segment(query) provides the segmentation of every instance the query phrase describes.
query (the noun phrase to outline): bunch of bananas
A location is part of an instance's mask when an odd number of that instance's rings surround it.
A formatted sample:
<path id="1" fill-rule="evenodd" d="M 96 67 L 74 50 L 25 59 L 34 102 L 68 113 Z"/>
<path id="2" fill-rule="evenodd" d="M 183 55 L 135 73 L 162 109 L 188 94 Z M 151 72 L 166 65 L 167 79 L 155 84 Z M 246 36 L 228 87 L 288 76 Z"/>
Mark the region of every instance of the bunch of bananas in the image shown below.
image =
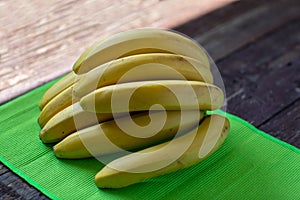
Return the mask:
<path id="1" fill-rule="evenodd" d="M 179 170 L 195 164 L 206 158 L 219 148 L 229 132 L 229 121 L 224 117 L 217 115 L 207 115 L 206 111 L 220 108 L 224 100 L 224 95 L 221 89 L 214 84 L 209 60 L 202 48 L 190 39 L 180 34 L 171 31 L 155 29 L 139 29 L 116 34 L 94 44 L 84 51 L 73 66 L 73 70 L 50 88 L 43 96 L 39 105 L 41 111 L 38 121 L 42 129 L 39 136 L 43 143 L 57 143 L 53 148 L 56 157 L 67 159 L 80 159 L 94 157 L 100 159 L 108 155 L 122 155 L 109 162 L 95 177 L 95 184 L 101 188 L 118 188 L 127 186 L 149 178 Z"/>

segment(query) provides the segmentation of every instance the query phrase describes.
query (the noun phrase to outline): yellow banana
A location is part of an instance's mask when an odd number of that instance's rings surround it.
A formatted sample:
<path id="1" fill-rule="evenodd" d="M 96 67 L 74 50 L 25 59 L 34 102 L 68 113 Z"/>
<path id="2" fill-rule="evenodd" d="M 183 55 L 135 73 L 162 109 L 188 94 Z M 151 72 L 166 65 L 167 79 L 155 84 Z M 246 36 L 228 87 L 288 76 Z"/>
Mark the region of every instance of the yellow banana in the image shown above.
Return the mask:
<path id="1" fill-rule="evenodd" d="M 200 81 L 209 83 L 213 83 L 213 77 L 211 72 L 209 66 L 205 66 L 203 62 L 185 56 L 172 54 L 160 53 L 152 53 L 148 54 L 140 54 L 126 57 L 106 63 L 97 67 L 85 74 L 81 75 L 80 80 L 75 84 L 74 91 L 74 96 L 81 97 L 91 92 L 96 89 L 101 87 L 118 83 L 151 80 L 178 80 L 182 79 Z"/>
<path id="2" fill-rule="evenodd" d="M 194 109 L 207 110 L 213 110 L 218 108 L 222 105 L 224 98 L 222 90 L 216 86 L 206 83 L 197 81 L 169 80 L 162 80 L 158 81 L 143 81 L 139 82 L 125 83 L 103 87 L 92 92 L 80 99 L 80 103 L 84 110 L 100 113 L 114 113 L 149 110 L 152 105 L 158 104 L 162 106 L 157 107 L 156 108 L 152 107 L 153 110 L 161 110 L 163 105 L 165 110 L 190 110 Z"/>
<path id="3" fill-rule="evenodd" d="M 39 104 L 40 109 L 43 109 L 48 102 L 49 102 L 60 93 L 64 90 L 70 86 L 76 81 L 76 77 L 77 75 L 72 71 L 66 75 L 61 79 L 57 82 L 45 92 Z"/>
<path id="4" fill-rule="evenodd" d="M 76 65 L 82 62 L 90 52 L 100 45 L 100 43 L 103 41 L 98 41 L 94 43 L 85 50 L 80 56 L 77 60 L 74 65 Z"/>
<path id="5" fill-rule="evenodd" d="M 203 112 L 195 111 L 186 111 L 182 112 L 178 111 L 168 111 L 165 113 L 162 111 L 157 111 L 151 114 L 151 121 L 148 112 L 134 115 L 132 117 L 124 117 L 117 119 L 118 123 L 114 120 L 109 121 L 83 129 L 70 135 L 54 146 L 54 152 L 56 156 L 60 158 L 75 159 L 85 158 L 93 156 L 98 156 L 115 153 L 125 149 L 127 151 L 140 149 L 160 143 L 170 139 L 176 135 L 177 131 L 185 132 L 195 127 L 204 116 Z M 139 126 L 144 127 L 136 129 L 136 127 L 132 126 L 130 122 L 132 120 Z"/>
<path id="6" fill-rule="evenodd" d="M 74 72 L 75 71 L 72 71 L 66 75 L 46 91 L 41 100 L 39 104 L 40 109 L 43 109 L 47 103 L 64 90 L 70 86 L 79 79 L 79 75 L 78 77 Z M 96 42 L 84 51 L 78 59 L 79 60 L 83 59 L 88 53 L 96 47 L 97 47 L 99 42 Z"/>
<path id="7" fill-rule="evenodd" d="M 73 69 L 76 74 L 83 74 L 98 66 L 110 61 L 120 58 L 128 56 L 137 54 L 150 53 L 169 53 L 182 55 L 190 57 L 201 61 L 207 66 L 209 66 L 209 61 L 207 56 L 203 49 L 196 43 L 192 40 L 180 34 L 171 31 L 159 29 L 137 29 L 116 34 L 101 41 L 96 44 L 93 49 L 86 54 L 80 57 L 74 64 Z"/>
<path id="8" fill-rule="evenodd" d="M 71 85 L 60 93 L 55 97 L 44 107 L 39 116 L 38 121 L 39 125 L 42 127 L 44 127 L 47 122 L 56 114 L 67 107 L 76 102 L 80 100 L 79 99 L 74 97 L 73 99 L 73 89 L 74 85 Z"/>
<path id="9" fill-rule="evenodd" d="M 137 29 L 116 34 L 101 41 L 95 43 L 85 50 L 73 65 L 73 72 L 69 73 L 45 92 L 39 104 L 41 111 L 38 121 L 42 129 L 39 136 L 43 143 L 52 143 L 59 142 L 53 148 L 55 155 L 59 158 L 76 159 L 105 156 L 119 156 L 118 158 L 109 163 L 95 175 L 95 184 L 101 188 L 122 188 L 146 179 L 176 171 L 198 163 L 216 151 L 224 141 L 229 131 L 229 122 L 227 118 L 217 115 L 204 116 L 205 110 L 214 110 L 220 108 L 224 101 L 223 91 L 217 86 L 213 84 L 213 78 L 210 66 L 210 60 L 205 51 L 198 44 L 188 37 L 171 31 L 159 29 Z M 128 151 L 136 151 L 134 153 L 120 157 L 118 153 L 123 153 Z"/>
<path id="10" fill-rule="evenodd" d="M 113 119 L 112 114 L 97 114 L 89 112 L 82 110 L 82 109 L 78 101 L 77 103 L 73 104 L 70 106 L 59 112 L 50 119 L 46 124 L 41 131 L 39 136 L 41 140 L 45 143 L 52 143 L 57 142 L 61 140 L 70 134 L 79 130 L 101 122 L 107 121 Z"/>
<path id="11" fill-rule="evenodd" d="M 95 177 L 95 182 L 98 187 L 103 188 L 121 188 L 141 181 L 147 179 L 179 170 L 185 168 L 189 167 L 202 161 L 218 149 L 225 139 L 229 131 L 229 121 L 224 117 L 217 115 L 213 115 L 204 119 L 204 120 L 197 129 L 192 130 L 186 134 L 171 141 L 145 149 L 140 151 L 117 159 L 111 162 L 97 173 Z"/>

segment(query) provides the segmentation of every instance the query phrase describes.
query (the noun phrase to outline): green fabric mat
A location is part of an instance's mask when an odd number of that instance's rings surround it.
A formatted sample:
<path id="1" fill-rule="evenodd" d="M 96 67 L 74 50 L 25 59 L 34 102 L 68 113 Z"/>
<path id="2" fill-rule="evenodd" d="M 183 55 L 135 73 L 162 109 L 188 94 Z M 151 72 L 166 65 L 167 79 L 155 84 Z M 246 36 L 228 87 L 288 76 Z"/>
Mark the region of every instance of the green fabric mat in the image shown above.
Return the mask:
<path id="1" fill-rule="evenodd" d="M 36 188 L 51 198 L 56 199 L 162 199 L 271 199 L 300 199 L 300 150 L 290 145 L 280 141 L 264 133 L 236 116 L 228 114 L 231 124 L 231 131 L 223 146 L 213 155 L 198 165 L 170 174 L 154 178 L 126 188 L 115 190 L 100 190 L 93 183 L 94 175 L 104 166 L 95 159 L 77 160 L 57 160 L 51 150 L 51 146 L 47 146 L 41 143 L 38 137 L 40 129 L 37 123 L 39 112 L 38 103 L 42 95 L 54 82 L 53 81 L 1 106 L 0 111 L 0 143 L 1 161 L 12 170 Z"/>

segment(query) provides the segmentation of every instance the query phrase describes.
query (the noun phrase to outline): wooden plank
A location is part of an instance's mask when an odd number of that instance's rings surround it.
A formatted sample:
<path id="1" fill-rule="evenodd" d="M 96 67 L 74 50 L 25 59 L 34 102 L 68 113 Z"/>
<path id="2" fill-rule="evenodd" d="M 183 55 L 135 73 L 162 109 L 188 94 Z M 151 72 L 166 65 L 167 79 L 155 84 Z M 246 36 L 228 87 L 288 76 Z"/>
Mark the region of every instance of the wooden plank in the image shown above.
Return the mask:
<path id="1" fill-rule="evenodd" d="M 8 170 L 0 161 L 0 175 L 1 175 L 7 172 Z"/>
<path id="2" fill-rule="evenodd" d="M 244 84 L 248 84 L 249 80 L 253 79 L 254 81 L 256 77 L 255 74 L 260 74 L 259 67 L 263 69 L 267 66 L 272 66 L 270 67 L 281 69 L 284 64 L 276 65 L 274 60 L 274 64 L 269 64 L 269 62 L 275 58 L 278 58 L 276 62 L 279 63 L 279 60 L 286 60 L 285 59 L 282 55 L 287 52 L 287 48 L 290 47 L 296 48 L 290 43 L 295 42 L 296 33 L 295 35 L 293 32 L 297 33 L 297 29 L 294 28 L 294 25 L 289 25 L 290 28 L 286 28 L 286 26 L 282 26 L 283 31 L 280 32 L 280 29 L 276 30 L 276 33 L 271 33 L 262 39 L 261 39 L 254 43 L 256 48 L 252 48 L 252 50 L 247 48 L 245 48 L 245 52 L 243 49 L 244 54 L 237 54 L 237 52 L 234 53 L 233 56 L 229 56 L 227 61 L 227 57 L 223 59 L 218 62 L 218 66 L 219 64 L 223 70 L 226 72 L 224 76 L 225 82 L 229 82 L 232 81 L 232 77 L 234 77 L 236 73 L 240 71 L 240 73 L 237 80 L 235 80 L 237 85 L 241 86 L 236 88 L 238 89 L 237 90 L 233 90 L 230 94 L 234 94 L 234 93 L 239 91 L 239 89 L 244 88 Z M 259 48 L 263 48 L 263 46 L 259 46 L 260 42 L 265 41 L 269 36 L 273 39 L 269 41 L 277 44 L 278 41 L 278 46 L 271 46 L 271 44 L 265 48 L 264 47 L 263 51 L 259 51 Z M 257 58 L 253 60 L 250 59 L 251 57 L 243 63 L 244 62 L 241 62 L 235 65 L 226 65 L 229 64 L 235 64 L 234 60 L 238 58 L 239 61 L 243 61 L 247 56 L 248 55 L 252 55 L 254 50 L 259 52 L 262 53 L 261 56 L 257 56 L 261 54 L 257 53 L 255 57 L 253 56 L 252 58 Z M 89 30 L 85 32 L 78 35 L 79 40 L 85 40 L 83 39 L 89 36 L 91 30 Z M 240 102 L 242 100 L 233 98 L 228 102 L 231 103 L 232 101 L 232 105 L 229 104 L 229 108 L 233 109 L 236 103 Z M 243 70 L 246 68 L 250 68 L 248 67 L 253 65 L 252 64 L 257 66 L 253 69 L 252 74 L 248 70 L 248 72 L 243 74 Z M 272 52 L 275 47 L 279 47 L 281 48 L 277 51 L 279 55 L 275 54 L 274 56 L 273 52 L 269 57 L 268 55 Z M 292 38 L 294 39 L 281 40 L 284 36 L 278 36 L 281 34 L 283 34 L 291 36 L 288 38 Z M 0 67 L 0 73 L 6 74 L 10 73 L 9 70 L 3 70 L 2 72 Z M 250 87 L 249 90 L 249 94 L 250 93 L 256 90 L 255 86 L 254 88 Z M 68 5 L 64 5 L 66 6 L 59 6 L 57 7 L 62 7 L 62 9 L 68 9 Z M 285 73 L 295 73 L 295 71 L 291 70 L 289 70 Z M 248 80 L 247 76 L 249 73 L 252 75 Z M 36 61 L 34 59 L 29 57 L 28 59 L 32 59 L 32 61 L 30 62 L 32 62 Z M 34 67 L 30 69 L 32 70 L 39 69 Z M 229 87 L 234 87 L 234 84 L 230 84 Z M 257 79 L 263 78 L 262 77 L 258 75 Z M 248 41 L 247 45 L 252 42 L 254 41 Z M 44 54 L 47 58 L 47 53 L 41 53 Z M 246 65 L 248 66 L 239 65 L 240 63 Z M 246 57 L 241 57 L 241 55 L 246 55 Z M 275 77 L 279 76 L 276 72 Z M 225 34 L 231 34 L 230 30 L 229 32 Z M 17 30 L 17 31 L 21 31 L 24 29 L 19 29 L 21 30 Z M 53 48 L 55 49 L 56 47 L 54 44 Z M 233 72 L 229 72 L 232 68 Z M 251 43 L 250 47 L 254 46 Z M 246 98 L 245 102 L 247 101 L 247 97 L 243 97 Z M 31 77 L 27 80 L 28 82 L 31 78 Z M 39 193 L 36 191 L 32 193 Z M 28 85 L 28 87 L 32 86 L 33 85 Z M 287 41 L 287 44 L 283 43 Z M 268 51 L 265 54 L 264 51 Z M 56 69 L 59 68 L 56 65 Z M 62 71 L 58 72 L 62 74 Z M 25 81 L 21 83 L 26 83 L 26 81 Z M 264 32 L 263 34 L 267 33 L 268 32 Z M 272 30 L 274 31 L 274 26 Z M 278 35 L 278 30 L 280 33 Z M 292 34 L 289 33 L 290 30 Z M 280 41 L 275 40 L 280 39 Z M 1 175 L 0 174 L 0 179 L 1 179 Z M 47 29 L 48 31 L 51 29 Z M 45 33 L 41 33 L 42 35 Z M 67 38 L 70 36 L 66 36 Z M 237 98 L 239 94 L 237 94 Z M 9 176 L 13 176 L 12 174 Z M 26 183 L 22 184 L 26 185 Z M 0 185 L 0 189 L 2 188 Z M 58 8 L 54 8 L 57 9 L 58 11 Z M 261 37 L 260 35 L 258 38 Z M 65 48 L 68 49 L 69 47 Z M 93 29 L 93 27 L 90 28 Z M 63 39 L 58 39 L 61 40 Z M 48 43 L 46 46 L 47 47 Z M 42 51 L 44 50 L 39 50 Z M 1 184 L 1 180 L 0 181 Z"/>
<path id="3" fill-rule="evenodd" d="M 0 194 L 1 200 L 4 199 L 2 200 L 17 199 L 21 199 L 21 196 L 16 193 L 10 190 L 12 189 L 10 188 L 4 184 L 0 181 Z"/>
<path id="4" fill-rule="evenodd" d="M 248 0 L 245 0 L 241 1 L 237 1 L 218 9 L 211 13 L 209 13 L 203 16 L 198 17 L 188 22 L 175 27 L 173 29 L 189 36 L 193 38 L 198 37 L 219 25 L 223 24 L 240 17 L 240 15 L 242 15 L 246 13 L 259 7 L 267 4 L 269 0 L 252 1 Z"/>
<path id="5" fill-rule="evenodd" d="M 13 58 L 7 60 L 13 60 L 12 63 L 3 63 L 10 66 L 8 67 L 4 67 L 1 73 L 3 74 L 0 89 L 2 88 L 0 95 L 0 103 L 8 100 L 11 95 L 16 96 L 17 94 L 21 94 L 58 76 L 69 71 L 71 66 L 75 59 L 74 57 L 69 59 L 70 60 L 60 58 L 65 53 L 59 54 L 54 53 L 58 50 L 70 52 L 79 49 L 83 50 L 82 45 L 78 47 L 70 47 L 71 49 L 61 44 L 62 40 L 71 37 L 75 37 L 81 39 L 85 39 L 94 34 L 95 26 L 85 27 L 83 31 L 78 31 L 77 28 L 86 23 L 79 23 L 66 28 L 62 28 L 57 35 L 60 36 L 56 41 L 47 43 L 39 47 L 37 46 L 40 44 L 22 43 L 30 46 L 35 44 L 37 47 L 27 48 L 31 54 L 28 59 L 23 59 L 23 65 L 28 66 L 26 70 L 18 65 L 14 67 L 10 67 L 16 62 Z M 228 42 L 221 46 L 216 46 L 215 42 L 210 42 L 207 47 L 205 41 L 216 41 L 215 37 L 223 38 L 223 35 L 215 34 L 223 30 L 224 26 L 217 27 L 217 28 L 198 38 L 211 53 L 215 58 L 219 58 L 236 49 L 246 44 L 250 40 L 245 40 L 246 36 L 243 33 L 239 40 L 232 43 L 230 40 L 224 39 Z M 238 17 L 233 24 L 239 24 L 235 27 L 245 26 L 245 24 L 238 23 L 244 20 L 248 20 L 249 16 L 252 21 L 256 21 L 260 16 L 268 16 L 268 14 L 276 13 L 281 6 L 282 2 L 277 0 L 275 3 L 271 3 L 270 6 L 274 4 L 276 5 L 273 10 L 266 9 L 266 5 L 262 7 L 260 12 L 248 13 L 243 15 L 244 17 Z M 296 6 L 289 6 L 286 12 L 279 12 L 281 15 L 270 16 L 275 26 L 292 16 L 298 13 L 297 12 Z M 51 25 L 50 31 L 43 32 L 36 35 L 32 34 L 37 38 L 37 42 L 41 40 L 39 38 L 47 36 L 56 30 L 57 20 L 56 18 L 46 25 Z M 253 35 L 259 35 L 265 33 L 265 29 L 255 29 L 255 23 L 250 23 L 251 25 L 247 37 Z M 45 67 L 41 68 L 40 63 L 35 61 L 40 59 L 45 61 Z M 286 6 L 295 2 L 291 0 L 284 4 Z M 37 28 L 28 26 L 23 27 L 29 30 Z M 28 56 L 28 53 L 21 52 L 21 56 Z M 250 31 L 258 32 L 260 34 L 254 34 Z M 22 27 L 16 32 L 23 31 Z M 59 12 L 61 8 L 59 8 L 55 13 Z M 44 26 L 46 22 L 42 22 L 42 26 Z M 271 26 L 266 26 L 269 27 L 274 28 L 271 23 Z M 83 34 L 77 37 L 76 34 Z M 253 16 L 257 16 L 253 19 L 251 17 Z M 232 35 L 232 32 L 226 35 Z M 57 62 L 65 62 L 63 63 L 55 63 Z M 18 75 L 13 71 L 17 71 Z M 230 26 L 227 23 L 226 26 Z M 258 27 L 264 27 L 263 25 Z M 68 35 L 64 35 L 65 32 Z M 51 65 L 55 65 L 52 68 Z M 236 22 L 240 18 L 241 19 Z"/>
<path id="6" fill-rule="evenodd" d="M 4 102 L 52 79 L 70 70 L 71 65 L 79 54 L 90 44 L 95 40 L 117 31 L 144 26 L 150 26 L 154 21 L 157 27 L 171 27 L 209 11 L 230 1 L 210 1 L 210 5 L 202 6 L 208 1 L 201 1 L 190 3 L 188 1 L 184 4 L 178 1 L 173 1 L 172 9 L 165 9 L 170 7 L 168 1 L 164 2 L 150 1 L 144 2 L 135 0 L 134 11 L 120 5 L 128 5 L 127 2 L 123 2 L 119 5 L 114 5 L 120 1 L 102 1 L 101 5 L 93 3 L 86 5 L 87 1 L 65 1 L 61 2 L 49 1 L 46 4 L 41 1 L 35 1 L 27 2 L 11 3 L 8 1 L 0 3 L 0 15 L 12 10 L 15 12 L 11 15 L 0 16 L 0 21 L 1 27 L 0 34 L 0 75 L 1 79 L 0 84 L 0 104 Z M 1 172 L 0 177 L 0 196 L 4 199 L 48 199 L 35 189 L 32 188 L 20 178 L 9 171 L 0 163 Z M 14 180 L 8 184 L 7 177 Z M 107 11 L 102 12 L 103 8 Z M 88 15 L 82 13 L 89 13 L 89 17 Z"/>
<path id="7" fill-rule="evenodd" d="M 278 31 L 263 38 L 250 45 L 246 48 L 236 53 L 221 61 L 219 65 L 227 88 L 229 92 L 228 105 L 228 111 L 239 116 L 257 126 L 273 118 L 276 114 L 281 112 L 292 103 L 300 98 L 300 87 L 299 83 L 300 65 L 299 55 L 300 32 L 298 28 L 300 24 L 298 20 L 280 28 Z M 287 141 L 292 144 L 297 144 L 293 139 L 297 133 L 291 130 L 285 132 Z"/>
<path id="8" fill-rule="evenodd" d="M 48 199 L 47 197 L 40 193 L 36 191 L 36 189 L 31 186 L 27 185 L 29 184 L 24 184 L 24 181 L 20 178 L 16 176 L 11 172 L 10 171 L 5 173 L 0 176 L 0 195 L 1 199 L 26 199 L 31 200 L 35 199 L 38 200 L 42 199 L 43 200 Z"/>
<path id="9" fill-rule="evenodd" d="M 1 1 L 0 12 L 0 23 L 1 27 L 0 34 L 0 74 L 1 78 L 0 85 L 0 104 L 29 90 L 53 79 L 71 70 L 72 65 L 81 52 L 91 44 L 100 39 L 114 33 L 130 29 L 142 27 L 154 27 L 169 28 L 184 22 L 215 9 L 234 0 L 210 0 L 198 1 L 188 0 L 183 4 L 180 0 L 164 1 L 151 0 L 145 1 L 140 0 L 132 1 L 91 1 L 87 0 L 73 1 L 70 0 L 61 2 L 55 0 L 43 1 L 34 0 L 29 2 L 20 1 L 7 1 Z"/>
<path id="10" fill-rule="evenodd" d="M 242 14 L 232 20 L 217 27 L 195 38 L 195 40 L 205 47 L 214 60 L 219 60 L 221 59 L 254 41 L 260 37 L 270 32 L 279 27 L 287 22 L 300 16 L 300 8 L 298 0 L 280 0 L 276 1 L 271 1 L 256 8 Z"/>
<path id="11" fill-rule="evenodd" d="M 257 78 L 258 82 L 248 82 L 244 83 L 243 90 L 242 92 L 233 98 L 228 101 L 228 111 L 239 116 L 257 126 L 267 120 L 275 114 L 283 110 L 287 106 L 299 98 L 300 98 L 299 85 L 300 84 L 296 82 L 300 80 L 299 79 L 300 70 L 299 65 L 300 63 L 298 59 L 299 58 L 299 54 L 293 58 L 292 56 L 296 55 L 295 51 L 287 54 L 279 59 L 291 59 L 286 61 L 286 63 L 282 65 L 277 63 L 278 61 L 276 60 L 268 65 L 269 71 L 262 72 L 262 74 Z M 275 66 L 279 67 L 276 69 L 270 69 Z M 295 63 L 289 67 L 290 62 Z M 294 134 L 290 132 L 289 134 Z"/>
<path id="12" fill-rule="evenodd" d="M 300 99 L 298 99 L 298 100 L 294 102 L 289 106 L 283 110 L 283 111 L 276 114 L 270 118 L 262 124 L 258 126 L 260 129 L 269 133 L 275 137 L 281 140 L 300 148 Z M 299 85 L 298 90 L 300 90 L 300 83 L 298 83 Z M 288 134 L 292 132 L 294 134 Z"/>
<path id="13" fill-rule="evenodd" d="M 231 96 L 235 94 L 240 93 L 241 88 L 247 87 L 250 82 L 257 84 L 258 82 L 258 78 L 263 75 L 263 73 L 267 68 L 268 63 L 272 62 L 276 58 L 289 52 L 296 47 L 300 40 L 299 30 L 298 28 L 300 24 L 296 19 L 287 24 L 278 28 L 274 33 L 268 34 L 263 37 L 237 52 L 236 52 L 217 62 L 217 65 L 222 75 L 224 82 L 226 86 L 226 93 L 229 98 L 233 98 Z"/>

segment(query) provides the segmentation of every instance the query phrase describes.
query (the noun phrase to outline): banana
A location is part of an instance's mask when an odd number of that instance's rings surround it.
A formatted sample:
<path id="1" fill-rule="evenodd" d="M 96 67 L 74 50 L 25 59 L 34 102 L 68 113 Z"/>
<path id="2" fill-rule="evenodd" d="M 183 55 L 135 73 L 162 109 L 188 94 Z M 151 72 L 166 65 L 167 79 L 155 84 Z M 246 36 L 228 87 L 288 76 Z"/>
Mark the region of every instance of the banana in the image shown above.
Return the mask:
<path id="1" fill-rule="evenodd" d="M 101 41 L 94 45 L 93 49 L 84 55 L 81 56 L 75 63 L 73 67 L 73 71 L 77 74 L 83 74 L 98 66 L 110 61 L 132 55 L 147 53 L 169 53 L 182 55 L 190 57 L 199 60 L 205 64 L 203 65 L 209 66 L 209 60 L 206 54 L 202 48 L 196 43 L 192 40 L 180 34 L 170 31 L 158 29 L 138 29 L 119 33 L 105 39 Z"/>
<path id="2" fill-rule="evenodd" d="M 77 60 L 74 65 L 77 65 L 82 62 L 89 53 L 97 47 L 99 46 L 102 41 L 98 41 L 94 43 L 85 50 L 80 56 Z"/>
<path id="3" fill-rule="evenodd" d="M 70 135 L 54 146 L 54 152 L 57 158 L 75 159 L 86 158 L 93 156 L 100 156 L 115 153 L 124 150 L 130 151 L 131 150 L 141 149 L 147 147 L 163 142 L 172 138 L 176 135 L 177 131 L 185 132 L 195 127 L 204 116 L 203 112 L 195 111 L 185 111 L 182 113 L 179 111 L 168 111 L 165 113 L 162 111 L 157 111 L 150 114 L 149 118 L 148 112 L 137 114 L 132 116 L 132 120 L 139 126 L 144 127 L 136 129 L 130 123 L 131 117 L 124 117 L 117 119 L 122 126 L 125 126 L 125 130 L 119 127 L 115 120 L 104 122 L 100 124 L 83 129 Z M 160 129 L 156 128 L 163 127 Z"/>
<path id="4" fill-rule="evenodd" d="M 200 162 L 216 151 L 224 141 L 229 131 L 229 122 L 227 118 L 217 115 L 205 116 L 206 110 L 214 110 L 220 108 L 224 101 L 223 91 L 217 86 L 213 85 L 214 80 L 210 67 L 210 60 L 205 51 L 198 44 L 188 37 L 171 31 L 159 29 L 138 29 L 117 34 L 95 43 L 85 50 L 73 65 L 73 71 L 68 74 L 46 91 L 39 104 L 41 111 L 38 121 L 42 129 L 39 136 L 43 143 L 57 143 L 53 148 L 55 156 L 59 158 L 76 159 L 105 156 L 118 156 L 97 173 L 94 182 L 100 188 L 121 188 L 157 176 L 173 172 L 191 166 Z M 120 157 L 119 153 L 124 154 L 128 151 L 136 152 Z"/>
<path id="5" fill-rule="evenodd" d="M 79 76 L 78 76 L 73 72 L 75 71 L 72 71 L 66 75 L 46 91 L 41 100 L 39 104 L 39 108 L 42 109 L 44 108 L 46 104 L 50 101 L 56 96 L 64 90 L 73 84 L 78 80 L 79 80 Z M 86 55 L 96 47 L 99 45 L 99 42 L 96 42 L 84 51 L 78 59 L 79 60 L 83 59 Z"/>
<path id="6" fill-rule="evenodd" d="M 150 80 L 178 80 L 183 79 L 207 82 L 208 83 L 213 83 L 213 77 L 211 72 L 209 66 L 205 66 L 203 62 L 185 56 L 165 53 L 152 53 L 148 54 L 140 54 L 118 59 L 104 64 L 97 67 L 85 74 L 81 75 L 80 80 L 75 84 L 74 91 L 74 96 L 81 97 L 89 93 L 98 88 L 119 83 Z"/>
<path id="7" fill-rule="evenodd" d="M 198 128 L 192 130 L 186 134 L 173 140 L 142 150 L 138 152 L 121 157 L 111 162 L 97 173 L 94 181 L 99 188 L 122 188 L 150 178 L 169 173 L 197 164 L 209 156 L 217 150 L 226 138 L 229 131 L 229 121 L 224 117 L 217 115 L 213 115 L 204 119 Z"/>
<path id="8" fill-rule="evenodd" d="M 71 85 L 60 93 L 55 97 L 44 107 L 39 116 L 38 121 L 38 122 L 42 129 L 48 121 L 56 114 L 65 108 L 69 106 L 73 103 L 75 103 L 80 100 L 79 99 L 74 97 L 73 99 L 73 89 L 74 85 Z"/>
<path id="9" fill-rule="evenodd" d="M 195 81 L 171 80 L 162 80 L 158 81 L 143 81 L 139 82 L 125 83 L 103 87 L 92 92 L 80 99 L 80 103 L 84 110 L 100 113 L 115 113 L 137 111 L 149 110 L 152 105 L 152 110 L 159 110 L 163 109 L 170 110 L 194 110 L 198 109 L 203 110 L 213 110 L 218 108 L 222 105 L 224 98 L 222 90 L 216 86 L 207 83 Z M 159 108 L 154 104 L 160 104 Z"/>
<path id="10" fill-rule="evenodd" d="M 72 71 L 66 75 L 61 79 L 57 82 L 45 92 L 39 104 L 39 108 L 42 109 L 43 109 L 48 102 L 49 102 L 60 93 L 67 88 L 73 84 L 76 80 L 77 75 Z"/>
<path id="11" fill-rule="evenodd" d="M 59 112 L 50 119 L 46 124 L 41 131 L 39 135 L 40 139 L 45 143 L 52 143 L 57 142 L 61 140 L 70 134 L 84 128 L 97 124 L 98 122 L 102 122 L 107 121 L 113 119 L 112 114 L 97 114 L 89 112 L 83 110 L 78 102 L 70 106 Z"/>

